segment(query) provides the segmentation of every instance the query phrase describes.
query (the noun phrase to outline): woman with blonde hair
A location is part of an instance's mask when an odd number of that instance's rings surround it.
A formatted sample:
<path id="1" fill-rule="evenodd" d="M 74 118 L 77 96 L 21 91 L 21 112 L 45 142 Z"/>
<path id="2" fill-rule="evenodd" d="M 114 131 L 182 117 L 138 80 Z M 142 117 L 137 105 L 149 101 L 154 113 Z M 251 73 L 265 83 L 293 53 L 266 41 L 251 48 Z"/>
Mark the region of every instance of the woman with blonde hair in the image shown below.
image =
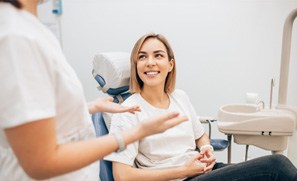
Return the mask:
<path id="1" fill-rule="evenodd" d="M 174 111 L 187 116 L 189 121 L 184 122 L 177 126 L 169 129 L 162 133 L 150 136 L 128 145 L 127 149 L 121 152 L 108 155 L 105 159 L 113 162 L 113 174 L 116 181 L 129 180 L 189 180 L 210 181 L 225 180 L 251 180 L 297 180 L 297 170 L 286 157 L 279 155 L 268 156 L 256 159 L 235 165 L 227 166 L 222 163 L 217 163 L 208 136 L 206 135 L 193 107 L 188 97 L 184 91 L 175 89 L 176 69 L 176 62 L 173 51 L 165 37 L 159 34 L 150 33 L 143 36 L 136 42 L 131 54 L 131 71 L 130 84 L 131 92 L 134 94 L 124 101 L 123 106 L 139 105 L 142 111 L 134 114 L 135 115 L 125 113 L 115 114 L 112 118 L 110 133 L 127 130 L 132 128 L 140 122 L 144 122 L 148 118 Z M 201 152 L 196 151 L 197 146 Z"/>

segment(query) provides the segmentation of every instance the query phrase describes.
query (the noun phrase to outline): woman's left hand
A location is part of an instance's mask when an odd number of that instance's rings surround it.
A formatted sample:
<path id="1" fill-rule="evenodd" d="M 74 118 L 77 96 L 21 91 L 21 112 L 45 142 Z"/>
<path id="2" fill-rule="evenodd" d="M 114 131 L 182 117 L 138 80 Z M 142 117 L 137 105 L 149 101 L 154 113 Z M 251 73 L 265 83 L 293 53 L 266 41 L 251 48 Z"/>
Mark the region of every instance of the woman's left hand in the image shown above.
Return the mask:
<path id="1" fill-rule="evenodd" d="M 100 98 L 99 98 L 94 101 L 88 103 L 89 113 L 92 114 L 98 112 L 103 112 L 116 113 L 129 112 L 133 114 L 135 114 L 136 111 L 141 111 L 139 106 L 135 106 L 131 107 L 122 106 L 121 104 L 115 103 L 113 102 L 113 98 L 109 96 L 110 97 Z"/>
<path id="2" fill-rule="evenodd" d="M 217 158 L 215 158 L 213 153 L 213 149 L 209 148 L 206 148 L 202 150 L 201 149 L 200 154 L 203 155 L 203 158 L 200 159 L 201 162 L 206 163 L 207 166 L 205 167 L 204 172 L 207 173 L 211 171 L 212 171 L 213 168 L 216 162 L 215 163 L 216 159 Z"/>

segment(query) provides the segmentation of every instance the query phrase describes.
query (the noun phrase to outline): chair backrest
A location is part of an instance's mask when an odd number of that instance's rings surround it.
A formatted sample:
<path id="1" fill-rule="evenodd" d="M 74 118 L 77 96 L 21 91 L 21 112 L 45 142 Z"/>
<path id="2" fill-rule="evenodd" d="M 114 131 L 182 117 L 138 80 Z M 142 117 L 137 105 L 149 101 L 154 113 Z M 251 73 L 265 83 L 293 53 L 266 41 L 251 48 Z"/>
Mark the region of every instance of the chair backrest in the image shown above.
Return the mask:
<path id="1" fill-rule="evenodd" d="M 120 52 L 112 52 L 108 53 L 101 53 L 96 55 L 93 61 L 93 69 L 92 73 L 95 79 L 99 85 L 98 89 L 103 92 L 108 94 L 114 98 L 114 103 L 120 103 L 122 102 L 131 95 L 129 92 L 130 62 L 129 64 L 130 55 L 128 53 Z M 109 130 L 110 122 L 110 114 L 106 113 L 97 113 L 92 115 L 92 119 L 95 129 L 97 137 L 102 136 L 108 134 Z M 112 166 L 112 162 L 101 159 L 100 162 L 100 172 L 99 176 L 102 181 L 113 181 Z"/>

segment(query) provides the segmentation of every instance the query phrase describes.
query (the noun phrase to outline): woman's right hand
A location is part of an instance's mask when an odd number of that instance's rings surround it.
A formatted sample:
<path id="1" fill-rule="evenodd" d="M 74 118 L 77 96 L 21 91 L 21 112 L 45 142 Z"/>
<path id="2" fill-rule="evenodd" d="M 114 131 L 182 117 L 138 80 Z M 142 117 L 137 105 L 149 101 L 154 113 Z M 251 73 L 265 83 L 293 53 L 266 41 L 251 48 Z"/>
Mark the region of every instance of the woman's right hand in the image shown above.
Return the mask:
<path id="1" fill-rule="evenodd" d="M 183 167 L 184 173 L 184 177 L 192 177 L 202 174 L 206 173 L 204 171 L 206 167 L 206 163 L 201 162 L 200 159 L 201 159 L 205 156 L 201 155 L 203 154 L 197 153 L 197 155 L 196 155 L 189 160 L 187 161 Z"/>
<path id="2" fill-rule="evenodd" d="M 150 120 L 141 122 L 140 127 L 140 132 L 143 133 L 143 137 L 148 136 L 154 134 L 161 133 L 168 129 L 177 125 L 183 122 L 188 120 L 188 117 L 186 116 L 179 116 L 179 113 L 175 112 L 174 112 L 164 115 L 153 118 Z"/>

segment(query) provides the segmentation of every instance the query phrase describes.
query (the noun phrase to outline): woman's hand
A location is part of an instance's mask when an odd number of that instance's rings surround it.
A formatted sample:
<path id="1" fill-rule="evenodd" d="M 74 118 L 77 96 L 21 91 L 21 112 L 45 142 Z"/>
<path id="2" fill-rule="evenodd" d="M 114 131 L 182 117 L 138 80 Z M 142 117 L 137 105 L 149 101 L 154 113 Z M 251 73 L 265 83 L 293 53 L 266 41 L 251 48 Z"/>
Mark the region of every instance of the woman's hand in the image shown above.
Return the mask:
<path id="1" fill-rule="evenodd" d="M 198 153 L 196 154 L 198 155 L 196 155 L 186 162 L 183 169 L 185 174 L 184 177 L 193 177 L 200 174 L 203 174 L 206 167 L 206 164 L 200 161 L 204 156 L 202 154 Z"/>
<path id="2" fill-rule="evenodd" d="M 113 102 L 113 98 L 109 96 L 104 98 L 99 98 L 92 102 L 88 103 L 89 113 L 92 114 L 96 113 L 97 112 L 103 112 L 116 113 L 129 112 L 133 114 L 135 114 L 136 111 L 141 111 L 139 107 L 140 106 L 136 106 L 130 107 L 122 106 L 121 104 L 115 103 Z"/>
<path id="3" fill-rule="evenodd" d="M 179 113 L 175 112 L 174 112 L 163 115 L 149 119 L 151 120 L 142 121 L 139 125 L 139 132 L 143 134 L 143 137 L 158 133 L 161 133 L 168 129 L 177 125 L 183 122 L 188 120 L 189 119 L 185 116 L 179 116 Z"/>
<path id="4" fill-rule="evenodd" d="M 206 164 L 206 166 L 204 170 L 205 173 L 207 173 L 211 171 L 212 171 L 213 168 L 216 162 L 215 163 L 216 159 L 214 156 L 213 151 L 214 150 L 210 147 L 206 147 L 206 148 L 201 150 L 200 153 L 203 157 L 199 160 L 202 162 Z"/>

